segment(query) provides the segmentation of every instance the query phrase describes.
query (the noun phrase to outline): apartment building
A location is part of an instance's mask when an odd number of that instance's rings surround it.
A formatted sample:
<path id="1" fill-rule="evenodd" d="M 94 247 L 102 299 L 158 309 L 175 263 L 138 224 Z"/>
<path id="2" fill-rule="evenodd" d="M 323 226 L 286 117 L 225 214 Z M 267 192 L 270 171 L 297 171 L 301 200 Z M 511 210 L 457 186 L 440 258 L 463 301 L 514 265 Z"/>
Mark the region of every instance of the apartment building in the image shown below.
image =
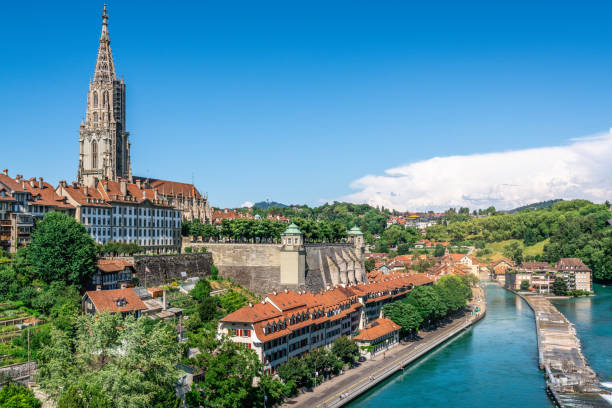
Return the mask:
<path id="1" fill-rule="evenodd" d="M 140 182 L 132 183 L 122 180 L 118 182 L 107 180 L 94 180 L 93 186 L 87 186 L 74 183 L 70 186 L 62 180 L 57 190 L 58 194 L 66 197 L 71 204 L 76 207 L 75 216 L 87 229 L 94 240 L 101 244 L 112 241 L 127 243 L 135 243 L 142 247 L 146 253 L 158 253 L 179 252 L 181 243 L 181 211 L 174 208 L 154 190 L 143 186 Z"/>
<path id="2" fill-rule="evenodd" d="M 26 179 L 21 175 L 11 178 L 8 174 L 8 170 L 4 169 L 0 176 L 0 248 L 10 252 L 16 252 L 18 248 L 26 245 L 30 242 L 31 234 L 35 226 L 36 221 L 43 218 L 46 213 L 53 211 L 63 212 L 71 216 L 74 216 L 75 208 L 66 201 L 66 199 L 56 194 L 54 189 L 50 184 L 46 183 L 42 177 Z"/>
<path id="3" fill-rule="evenodd" d="M 335 339 L 343 335 L 350 336 L 380 317 L 382 308 L 387 303 L 403 298 L 415 286 L 432 284 L 433 280 L 422 274 L 415 274 L 395 277 L 374 283 L 340 286 L 316 294 L 306 291 L 287 291 L 268 294 L 261 303 L 246 306 L 225 317 L 219 322 L 218 331 L 219 335 L 228 335 L 234 341 L 254 350 L 262 362 L 267 373 L 275 373 L 278 366 L 294 356 L 300 356 L 312 349 L 331 345 Z"/>

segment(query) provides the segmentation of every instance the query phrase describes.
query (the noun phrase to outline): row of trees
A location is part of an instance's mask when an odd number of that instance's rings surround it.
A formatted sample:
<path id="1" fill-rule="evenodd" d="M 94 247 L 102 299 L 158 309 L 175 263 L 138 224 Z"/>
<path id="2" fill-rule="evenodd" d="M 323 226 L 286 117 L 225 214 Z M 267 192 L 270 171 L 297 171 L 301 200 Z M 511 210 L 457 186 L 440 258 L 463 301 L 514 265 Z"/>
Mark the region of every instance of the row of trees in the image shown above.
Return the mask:
<path id="1" fill-rule="evenodd" d="M 535 211 L 528 210 L 514 214 L 504 214 L 437 225 L 427 228 L 427 238 L 435 240 L 451 240 L 451 242 L 495 242 L 512 239 L 522 240 L 525 245 L 531 245 L 548 239 L 539 260 L 555 263 L 560 257 L 580 257 L 593 271 L 595 279 L 602 281 L 612 280 L 612 227 L 607 221 L 612 218 L 612 213 L 609 209 L 610 203 L 594 204 L 585 200 L 573 200 L 571 201 L 560 201 L 549 207 Z M 516 248 L 509 248 L 515 252 L 515 260 L 522 260 L 523 256 Z"/>
<path id="2" fill-rule="evenodd" d="M 321 348 L 312 350 L 304 356 L 300 358 L 291 358 L 285 363 L 278 367 L 278 374 L 285 384 L 293 384 L 298 387 L 311 387 L 319 383 L 325 378 L 333 374 L 337 374 L 346 364 L 352 364 L 359 356 L 359 349 L 355 341 L 344 336 L 336 339 L 332 345 L 331 349 Z"/>
<path id="3" fill-rule="evenodd" d="M 278 242 L 287 225 L 281 222 L 265 219 L 260 220 L 241 218 L 235 219 L 224 219 L 219 227 L 209 224 L 203 224 L 198 220 L 183 222 L 183 236 L 201 237 L 204 241 L 224 239 L 236 242 Z M 292 220 L 298 227 L 304 236 L 305 242 L 338 242 L 347 237 L 347 226 L 339 221 L 317 221 L 299 217 Z"/>
<path id="4" fill-rule="evenodd" d="M 444 275 L 434 286 L 419 286 L 415 288 L 403 299 L 384 306 L 384 315 L 402 327 L 402 335 L 407 336 L 413 336 L 420 328 L 428 327 L 461 310 L 466 306 L 468 300 L 472 298 L 471 286 L 476 278 L 471 276 Z"/>

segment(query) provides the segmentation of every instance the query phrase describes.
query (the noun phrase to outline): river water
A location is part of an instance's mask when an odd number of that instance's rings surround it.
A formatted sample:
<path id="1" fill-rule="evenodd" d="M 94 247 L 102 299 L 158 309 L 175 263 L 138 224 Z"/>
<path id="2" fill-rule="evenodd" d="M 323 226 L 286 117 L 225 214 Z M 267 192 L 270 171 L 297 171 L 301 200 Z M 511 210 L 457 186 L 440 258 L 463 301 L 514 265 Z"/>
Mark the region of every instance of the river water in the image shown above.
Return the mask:
<path id="1" fill-rule="evenodd" d="M 487 303 L 487 316 L 470 329 L 431 353 L 418 360 L 404 370 L 350 404 L 350 408 L 431 407 L 464 407 L 468 408 L 483 407 L 553 407 L 545 392 L 544 373 L 538 369 L 537 341 L 533 313 L 527 304 L 520 298 L 495 285 L 487 285 L 486 289 Z M 578 301 L 571 301 L 577 316 L 588 315 L 592 322 L 599 324 L 597 313 Z M 608 359 L 602 358 L 600 365 L 610 367 L 609 353 L 612 348 L 607 338 Z M 593 347 L 593 355 L 606 341 L 597 336 L 602 345 Z M 608 309 L 608 335 L 610 330 L 610 314 Z M 593 308 L 596 300 L 592 298 L 589 306 Z M 612 298 L 607 301 L 608 308 L 612 306 Z M 580 326 L 576 325 L 580 335 Z"/>

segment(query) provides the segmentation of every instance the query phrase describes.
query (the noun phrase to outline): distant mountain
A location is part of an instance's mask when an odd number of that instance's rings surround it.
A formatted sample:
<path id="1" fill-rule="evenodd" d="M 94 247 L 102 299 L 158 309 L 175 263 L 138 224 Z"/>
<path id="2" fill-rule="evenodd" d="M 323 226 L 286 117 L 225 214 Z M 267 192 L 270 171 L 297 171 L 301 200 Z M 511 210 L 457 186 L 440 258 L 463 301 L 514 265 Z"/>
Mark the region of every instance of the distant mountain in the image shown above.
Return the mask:
<path id="1" fill-rule="evenodd" d="M 251 207 L 256 208 L 267 209 L 271 207 L 275 207 L 282 208 L 288 207 L 288 205 L 272 201 L 264 201 L 260 202 L 257 202 Z"/>
<path id="2" fill-rule="evenodd" d="M 511 214 L 519 212 L 526 210 L 535 210 L 542 209 L 550 207 L 556 203 L 556 202 L 563 201 L 562 199 L 556 199 L 554 200 L 544 201 L 531 204 L 519 207 L 508 211 Z"/>

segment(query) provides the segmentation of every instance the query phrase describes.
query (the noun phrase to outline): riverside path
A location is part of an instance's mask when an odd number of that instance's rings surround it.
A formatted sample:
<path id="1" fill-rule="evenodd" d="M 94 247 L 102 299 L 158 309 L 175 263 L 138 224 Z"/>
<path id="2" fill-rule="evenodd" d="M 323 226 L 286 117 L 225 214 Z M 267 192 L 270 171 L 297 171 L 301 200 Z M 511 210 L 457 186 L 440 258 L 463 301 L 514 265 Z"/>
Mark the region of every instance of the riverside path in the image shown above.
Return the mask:
<path id="1" fill-rule="evenodd" d="M 360 395 L 378 384 L 393 374 L 401 370 L 409 364 L 483 318 L 486 312 L 486 305 L 484 291 L 479 287 L 473 288 L 474 298 L 471 306 L 478 306 L 482 309 L 476 315 L 466 314 L 456 318 L 435 330 L 419 332 L 419 340 L 398 346 L 385 352 L 385 357 L 379 355 L 342 374 L 331 379 L 316 387 L 312 391 L 302 393 L 286 402 L 282 407 L 309 408 L 333 408 L 343 406 Z"/>

